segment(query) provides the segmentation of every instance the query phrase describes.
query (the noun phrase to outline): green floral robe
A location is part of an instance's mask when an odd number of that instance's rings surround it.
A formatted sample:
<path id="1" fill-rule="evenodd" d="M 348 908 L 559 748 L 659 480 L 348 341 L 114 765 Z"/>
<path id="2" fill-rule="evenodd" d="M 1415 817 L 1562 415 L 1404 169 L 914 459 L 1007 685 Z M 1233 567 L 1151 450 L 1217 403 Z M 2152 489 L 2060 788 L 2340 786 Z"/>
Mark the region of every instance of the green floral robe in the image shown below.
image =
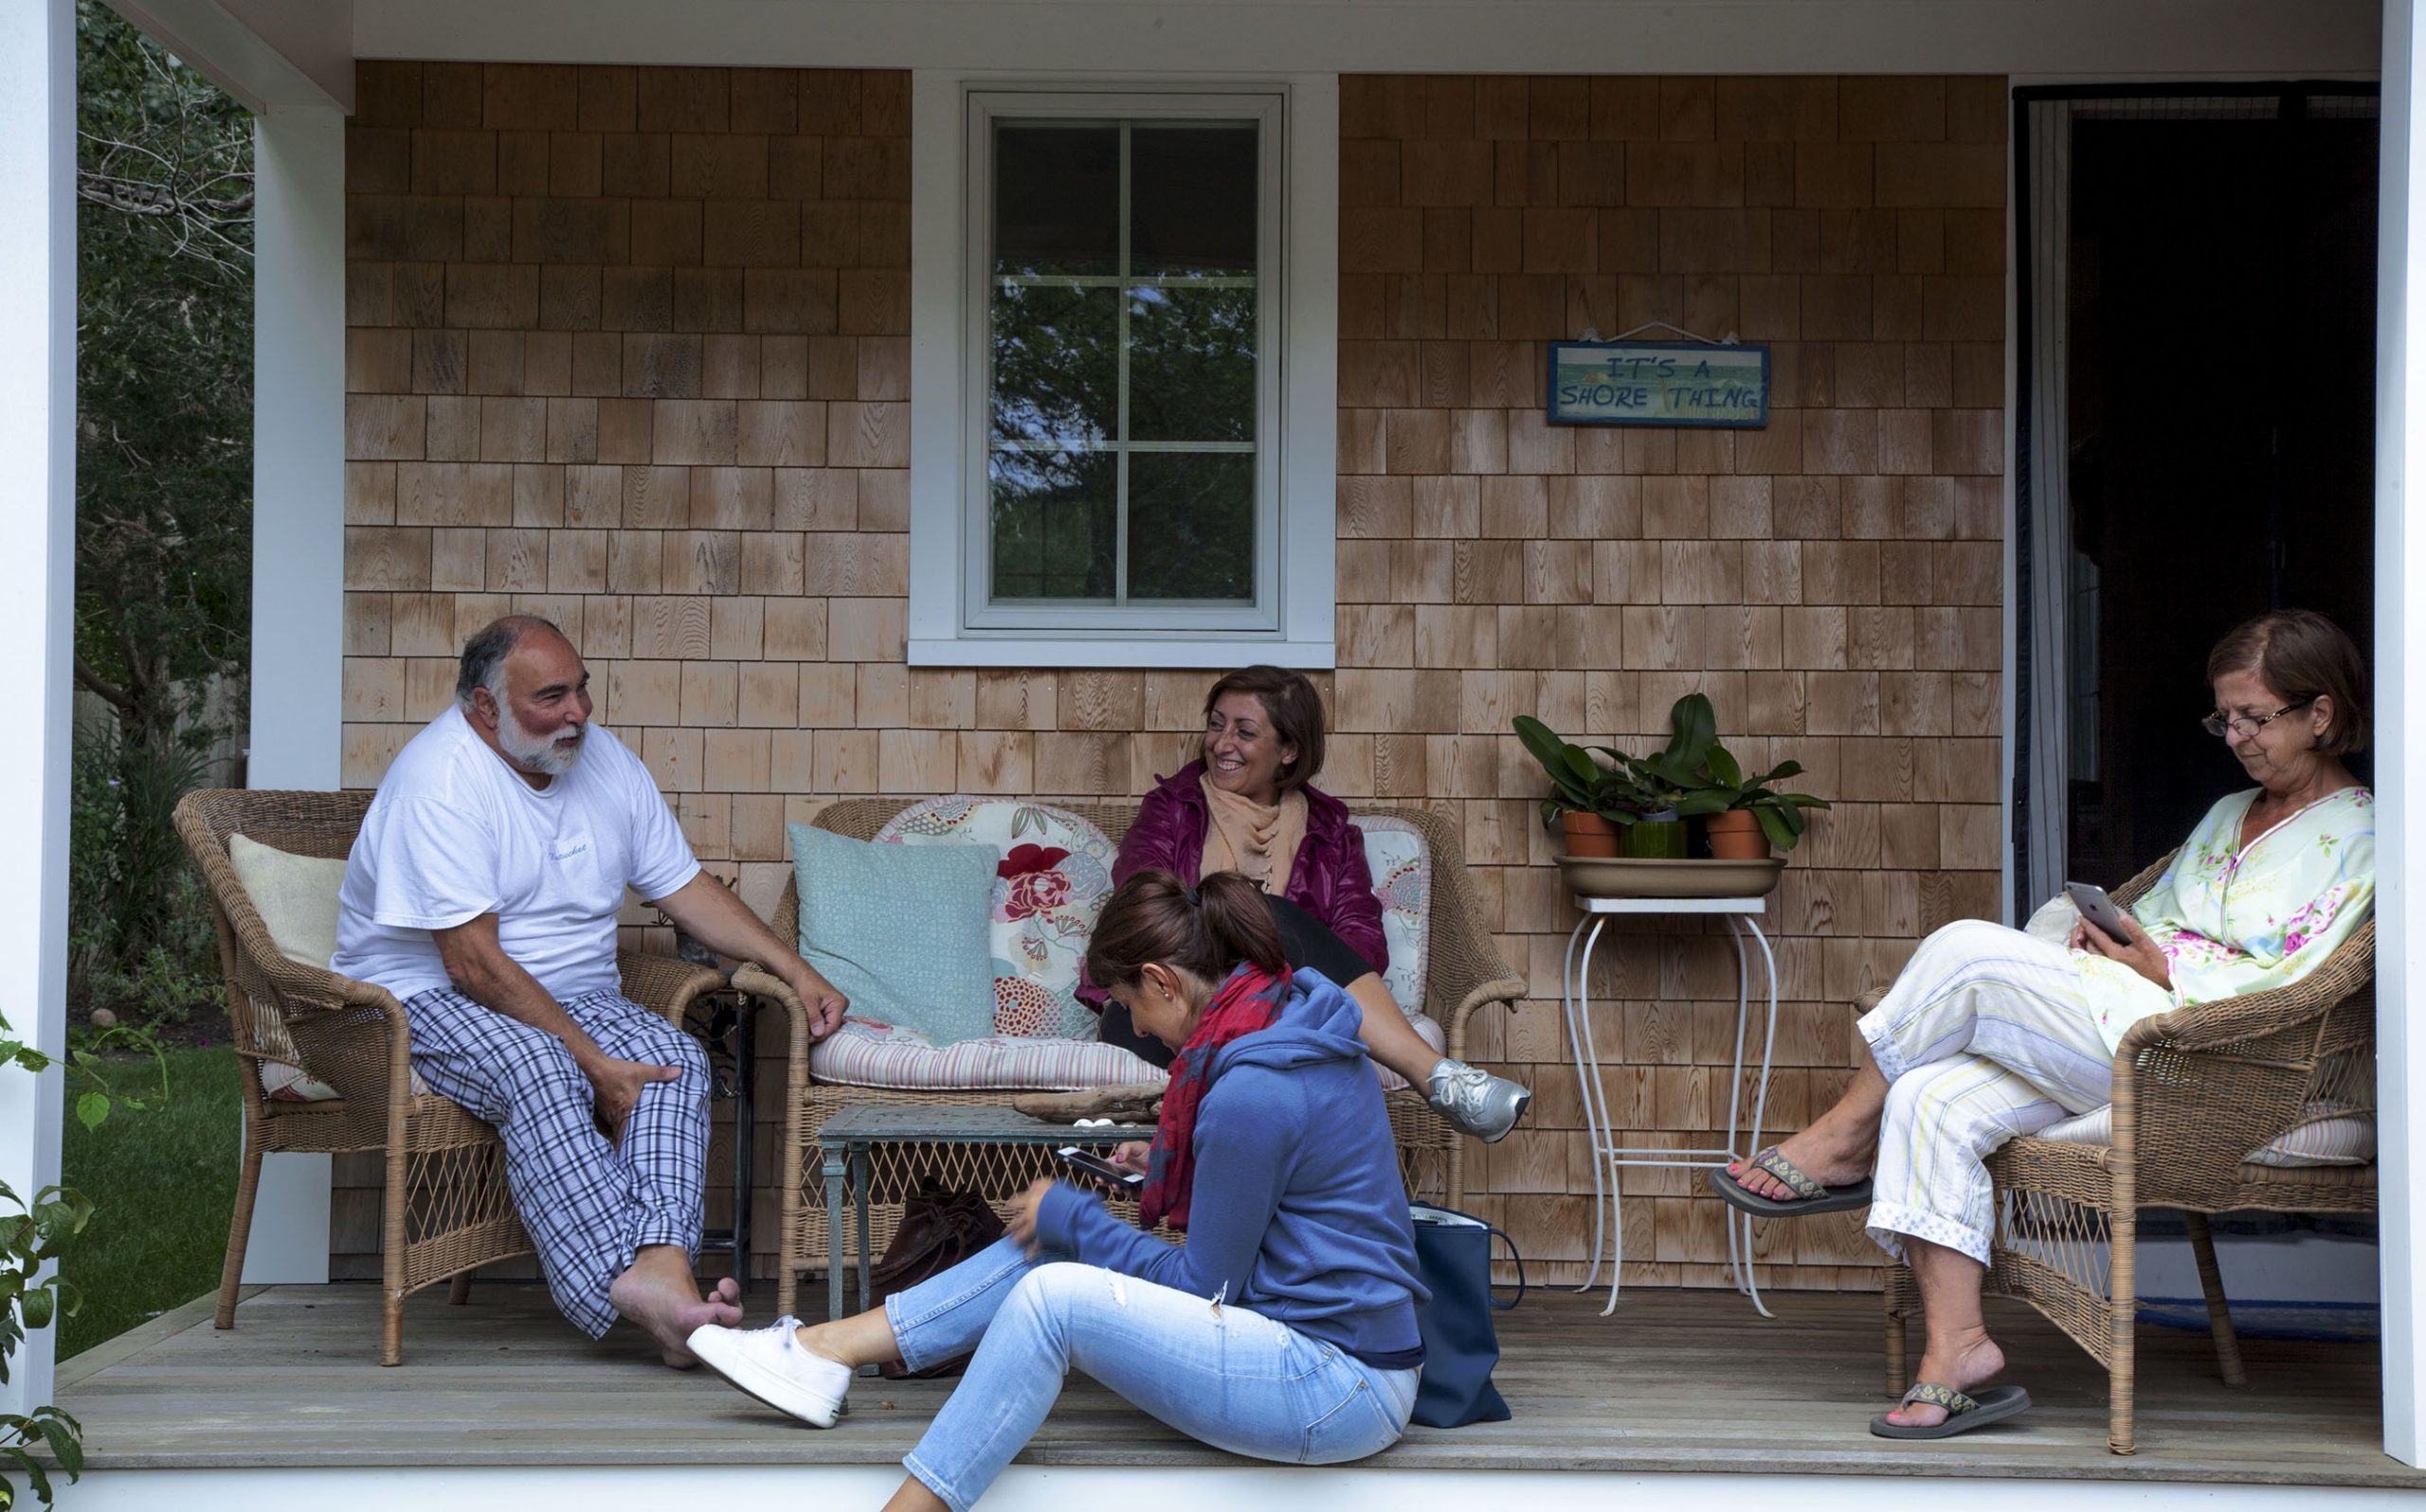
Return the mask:
<path id="1" fill-rule="evenodd" d="M 2159 880 L 2130 909 L 2169 960 L 2170 994 L 2124 964 L 2091 951 L 2073 952 L 2083 993 L 2110 1050 L 2138 1019 L 2180 1007 L 2290 985 L 2319 964 L 2371 916 L 2374 895 L 2374 802 L 2367 788 L 2353 785 L 2302 809 L 2240 847 L 2240 827 L 2260 788 L 2228 795 L 2210 808 Z M 2067 899 L 2056 899 L 2032 918 L 2029 933 L 2065 941 L 2078 916 Z"/>

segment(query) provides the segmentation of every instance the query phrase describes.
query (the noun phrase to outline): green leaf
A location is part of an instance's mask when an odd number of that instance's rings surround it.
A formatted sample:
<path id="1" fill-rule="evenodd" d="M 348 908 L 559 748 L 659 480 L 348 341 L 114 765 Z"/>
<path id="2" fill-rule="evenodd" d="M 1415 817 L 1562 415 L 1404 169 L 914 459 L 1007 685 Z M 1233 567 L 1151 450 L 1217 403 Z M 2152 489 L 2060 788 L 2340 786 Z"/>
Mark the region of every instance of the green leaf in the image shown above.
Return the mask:
<path id="1" fill-rule="evenodd" d="M 1723 745 L 1713 744 L 1707 754 L 1706 763 L 1711 777 L 1728 787 L 1739 789 L 1744 785 L 1741 766 L 1735 758 Z"/>
<path id="2" fill-rule="evenodd" d="M 111 1099 L 105 1092 L 88 1091 L 79 1096 L 76 1105 L 76 1116 L 87 1130 L 98 1128 L 107 1118 L 111 1109 Z"/>
<path id="3" fill-rule="evenodd" d="M 30 1331 L 44 1328 L 50 1323 L 55 1311 L 55 1297 L 48 1290 L 37 1289 L 25 1293 L 19 1300 L 19 1307 L 27 1329 Z"/>
<path id="4" fill-rule="evenodd" d="M 1512 728 L 1530 754 L 1548 771 L 1555 775 L 1563 763 L 1563 752 L 1567 748 L 1566 743 L 1538 719 L 1529 715 L 1517 715 L 1512 722 Z"/>
<path id="5" fill-rule="evenodd" d="M 1701 765 L 1710 747 L 1716 741 L 1716 723 L 1714 711 L 1707 695 L 1695 692 L 1680 697 L 1671 708 L 1672 739 L 1665 755 L 1688 769 Z"/>
<path id="6" fill-rule="evenodd" d="M 1766 805 L 1753 810 L 1766 837 L 1772 846 L 1782 851 L 1790 851 L 1796 844 L 1798 837 L 1788 826 L 1778 809 Z"/>
<path id="7" fill-rule="evenodd" d="M 44 1442 L 72 1483 L 81 1478 L 83 1459 L 79 1428 L 72 1419 L 64 1419 L 63 1414 L 54 1415 L 46 1412 L 37 1414 L 37 1425 Z"/>
<path id="8" fill-rule="evenodd" d="M 1727 810 L 1731 806 L 1730 798 L 1727 792 L 1716 788 L 1708 788 L 1683 796 L 1675 807 L 1680 819 L 1711 815 Z"/>

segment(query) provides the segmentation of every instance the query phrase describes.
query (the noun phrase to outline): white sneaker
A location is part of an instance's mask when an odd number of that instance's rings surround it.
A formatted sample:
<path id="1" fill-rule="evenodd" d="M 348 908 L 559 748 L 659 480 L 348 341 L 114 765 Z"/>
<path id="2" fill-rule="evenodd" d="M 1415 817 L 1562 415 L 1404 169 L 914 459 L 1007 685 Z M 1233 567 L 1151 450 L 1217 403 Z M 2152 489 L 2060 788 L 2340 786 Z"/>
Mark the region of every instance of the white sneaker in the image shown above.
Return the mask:
<path id="1" fill-rule="evenodd" d="M 812 1354 L 799 1346 L 795 1337 L 798 1321 L 787 1315 L 769 1326 L 748 1330 L 710 1324 L 696 1329 L 686 1342 L 694 1355 L 734 1386 L 765 1403 L 821 1429 L 834 1426 L 855 1374 L 849 1366 Z"/>

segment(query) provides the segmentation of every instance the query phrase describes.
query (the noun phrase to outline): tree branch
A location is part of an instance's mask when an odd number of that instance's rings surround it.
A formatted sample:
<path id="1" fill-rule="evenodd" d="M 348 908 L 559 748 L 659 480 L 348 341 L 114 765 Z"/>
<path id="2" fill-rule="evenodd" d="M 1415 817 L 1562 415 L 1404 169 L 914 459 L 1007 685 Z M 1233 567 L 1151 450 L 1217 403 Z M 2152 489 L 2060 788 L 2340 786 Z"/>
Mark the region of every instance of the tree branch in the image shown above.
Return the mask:
<path id="1" fill-rule="evenodd" d="M 74 657 L 74 675 L 79 685 L 100 697 L 124 714 L 131 716 L 136 712 L 136 701 L 132 695 L 104 679 L 80 655 Z"/>

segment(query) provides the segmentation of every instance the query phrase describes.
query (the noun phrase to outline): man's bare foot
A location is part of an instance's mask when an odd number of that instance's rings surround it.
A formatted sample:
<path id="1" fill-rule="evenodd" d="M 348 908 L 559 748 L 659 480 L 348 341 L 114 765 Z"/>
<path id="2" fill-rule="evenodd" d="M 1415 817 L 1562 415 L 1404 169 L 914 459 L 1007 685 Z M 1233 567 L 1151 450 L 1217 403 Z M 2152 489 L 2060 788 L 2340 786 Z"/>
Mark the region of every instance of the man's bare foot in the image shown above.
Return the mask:
<path id="1" fill-rule="evenodd" d="M 609 1301 L 620 1315 L 642 1328 L 658 1346 L 664 1363 L 678 1369 L 689 1369 L 699 1363 L 685 1343 L 691 1332 L 705 1324 L 737 1325 L 742 1316 L 738 1285 L 730 1277 L 720 1279 L 703 1299 L 689 1272 L 688 1258 L 672 1246 L 644 1249 L 633 1265 L 610 1285 Z"/>
<path id="2" fill-rule="evenodd" d="M 1856 1181 L 1871 1171 L 1874 1133 L 1868 1139 L 1838 1134 L 1823 1123 L 1783 1140 L 1777 1147 L 1782 1158 L 1824 1185 L 1834 1187 Z M 1728 1166 L 1729 1173 L 1744 1189 L 1759 1197 L 1786 1201 L 1799 1199 L 1801 1195 L 1767 1172 L 1752 1166 L 1749 1161 L 1737 1161 Z"/>
<path id="3" fill-rule="evenodd" d="M 1975 1331 L 1965 1336 L 1942 1341 L 1931 1337 L 1916 1376 L 1917 1381 L 1946 1386 L 1968 1394 L 1993 1380 L 2004 1368 L 2004 1359 L 2000 1348 L 1984 1331 Z M 1931 1403 L 1912 1402 L 1887 1414 L 1886 1420 L 1900 1427 L 1932 1427 L 1947 1419 L 1947 1410 Z"/>

